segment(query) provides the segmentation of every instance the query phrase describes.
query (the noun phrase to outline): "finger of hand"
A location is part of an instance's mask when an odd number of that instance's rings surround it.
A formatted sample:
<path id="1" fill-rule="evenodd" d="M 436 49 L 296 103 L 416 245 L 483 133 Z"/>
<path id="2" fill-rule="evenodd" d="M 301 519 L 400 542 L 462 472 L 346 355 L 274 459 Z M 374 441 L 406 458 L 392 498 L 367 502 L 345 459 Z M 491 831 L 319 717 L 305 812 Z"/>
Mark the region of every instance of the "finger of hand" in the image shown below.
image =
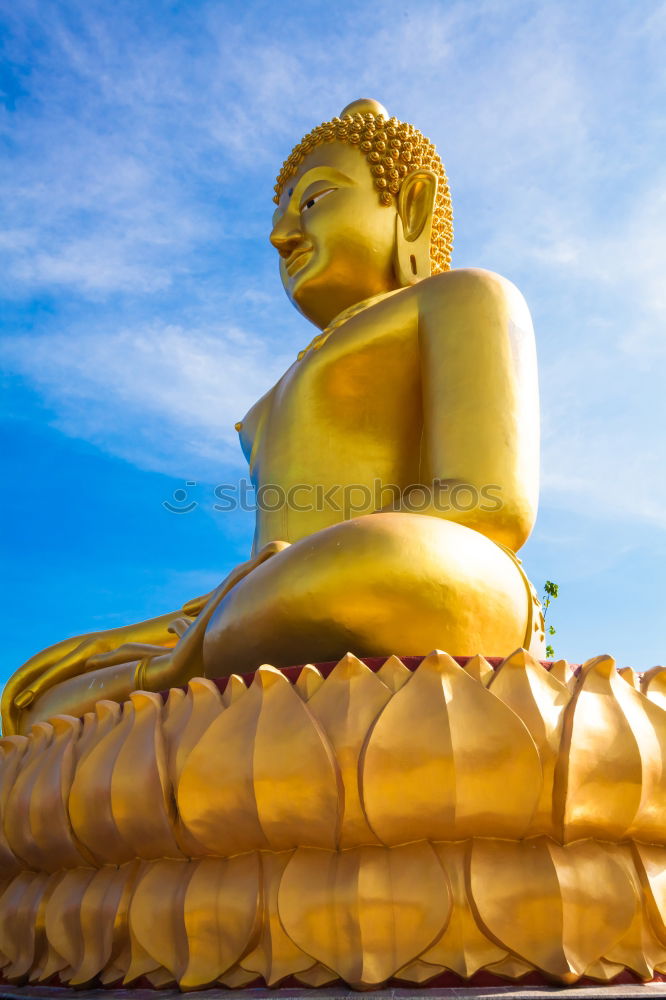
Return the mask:
<path id="1" fill-rule="evenodd" d="M 193 624 L 191 620 L 184 617 L 177 617 L 169 625 L 167 631 L 180 637 L 184 635 L 188 628 Z"/>
<path id="2" fill-rule="evenodd" d="M 184 604 L 181 610 L 186 615 L 192 617 L 196 617 L 203 609 L 214 592 L 194 598 Z"/>
<path id="3" fill-rule="evenodd" d="M 97 636 L 83 641 L 71 652 L 32 681 L 28 689 L 21 692 L 13 699 L 17 708 L 25 707 L 33 701 L 40 693 L 61 682 L 86 671 L 86 664 L 91 655 L 108 651 L 109 639 L 102 636 Z"/>
<path id="4" fill-rule="evenodd" d="M 164 654 L 169 649 L 162 646 L 138 643 L 127 643 L 112 651 L 100 653 L 90 656 L 86 664 L 88 670 L 94 670 L 156 656 Z"/>

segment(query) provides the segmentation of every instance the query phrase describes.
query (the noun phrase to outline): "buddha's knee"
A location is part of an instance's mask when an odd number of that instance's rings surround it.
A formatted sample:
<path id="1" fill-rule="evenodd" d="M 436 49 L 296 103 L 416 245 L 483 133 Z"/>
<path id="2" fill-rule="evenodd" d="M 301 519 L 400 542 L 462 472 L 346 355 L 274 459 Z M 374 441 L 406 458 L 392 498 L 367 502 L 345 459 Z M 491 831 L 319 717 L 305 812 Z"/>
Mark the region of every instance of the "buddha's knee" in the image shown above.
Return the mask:
<path id="1" fill-rule="evenodd" d="M 311 660 L 334 659 L 349 650 L 360 655 L 424 653 L 437 646 L 459 656 L 479 652 L 489 655 L 505 655 L 525 643 L 532 613 L 527 582 L 512 557 L 482 535 L 455 523 L 424 515 L 401 513 L 384 513 L 362 517 L 327 528 L 300 541 L 258 568 L 229 594 L 210 623 L 204 642 L 204 660 L 207 672 L 254 669 L 262 661 L 280 666 Z"/>

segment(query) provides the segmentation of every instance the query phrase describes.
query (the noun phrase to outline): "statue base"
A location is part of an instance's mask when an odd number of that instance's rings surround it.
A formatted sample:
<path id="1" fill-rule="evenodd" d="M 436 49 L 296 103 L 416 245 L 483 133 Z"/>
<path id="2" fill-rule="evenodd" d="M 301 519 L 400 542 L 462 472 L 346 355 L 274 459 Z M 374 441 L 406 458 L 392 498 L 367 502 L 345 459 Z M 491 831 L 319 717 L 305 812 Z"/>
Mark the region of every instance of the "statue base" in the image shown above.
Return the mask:
<path id="1" fill-rule="evenodd" d="M 377 1000 L 551 1000 L 561 994 L 561 989 L 551 986 L 505 985 L 499 986 L 465 986 L 437 988 L 398 988 L 375 990 L 372 996 Z M 261 1000 L 352 1000 L 350 990 L 343 986 L 312 989 L 283 987 L 278 989 L 252 989 L 236 990 L 225 988 L 216 988 L 184 993 L 175 988 L 160 990 L 159 1000 Z M 0 987 L 0 1000 L 81 1000 L 81 990 L 46 986 Z M 666 997 L 666 983 L 652 982 L 645 984 L 605 985 L 603 995 L 611 1000 L 645 1000 L 649 997 Z M 94 989 L 85 991 L 86 1000 L 155 1000 L 155 991 L 148 989 Z M 599 984 L 584 986 L 575 986 L 566 988 L 566 1000 L 597 1000 L 600 994 Z"/>
<path id="2" fill-rule="evenodd" d="M 262 667 L 251 677 L 197 679 L 162 696 L 136 691 L 124 705 L 101 701 L 83 720 L 62 716 L 1 741 L 0 802 L 4 822 L 0 836 L 0 955 L 4 981 L 19 984 L 20 995 L 67 996 L 52 985 L 106 987 L 105 996 L 144 996 L 121 985 L 185 991 L 220 985 L 265 997 L 281 983 L 281 995 L 346 995 L 342 982 L 360 990 L 401 983 L 390 996 L 487 995 L 492 983 L 503 996 L 539 996 L 538 984 L 613 983 L 623 997 L 666 970 L 666 713 L 660 704 L 662 673 L 651 671 L 639 692 L 634 675 L 620 673 L 606 656 L 573 671 L 563 662 L 542 664 L 520 650 L 502 662 L 443 654 L 361 661 L 349 654 L 337 663 L 288 669 Z"/>

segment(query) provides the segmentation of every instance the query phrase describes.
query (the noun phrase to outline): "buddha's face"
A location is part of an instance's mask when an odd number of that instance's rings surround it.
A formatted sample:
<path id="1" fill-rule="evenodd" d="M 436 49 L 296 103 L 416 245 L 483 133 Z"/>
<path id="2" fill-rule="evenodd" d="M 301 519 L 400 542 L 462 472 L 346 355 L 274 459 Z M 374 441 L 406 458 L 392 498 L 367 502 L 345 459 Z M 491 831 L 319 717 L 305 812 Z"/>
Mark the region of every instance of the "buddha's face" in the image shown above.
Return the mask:
<path id="1" fill-rule="evenodd" d="M 271 241 L 280 254 L 280 274 L 287 295 L 302 313 L 320 328 L 324 328 L 340 311 L 365 299 L 398 287 L 394 271 L 394 250 L 396 235 L 396 207 L 381 205 L 367 161 L 357 148 L 343 143 L 332 142 L 320 145 L 303 161 L 298 171 L 286 184 L 274 217 Z"/>

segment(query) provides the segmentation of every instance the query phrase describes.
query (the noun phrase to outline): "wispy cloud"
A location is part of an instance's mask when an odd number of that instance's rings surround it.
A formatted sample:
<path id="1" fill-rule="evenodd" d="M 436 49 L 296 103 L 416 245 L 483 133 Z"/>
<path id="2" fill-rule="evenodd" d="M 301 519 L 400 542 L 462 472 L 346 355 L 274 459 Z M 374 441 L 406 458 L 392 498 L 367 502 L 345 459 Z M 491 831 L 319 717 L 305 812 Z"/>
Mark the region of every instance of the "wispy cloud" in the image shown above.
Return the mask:
<path id="1" fill-rule="evenodd" d="M 150 324 L 142 328 L 102 335 L 81 333 L 74 338 L 61 333 L 40 337 L 18 337 L 0 342 L 0 357 L 6 367 L 23 376 L 38 388 L 48 406 L 56 412 L 55 423 L 63 432 L 95 442 L 144 468 L 176 475 L 215 478 L 225 466 L 239 466 L 243 461 L 234 424 L 292 360 L 277 353 L 268 363 L 266 341 L 237 327 L 215 330 L 185 329 L 175 325 Z"/>

